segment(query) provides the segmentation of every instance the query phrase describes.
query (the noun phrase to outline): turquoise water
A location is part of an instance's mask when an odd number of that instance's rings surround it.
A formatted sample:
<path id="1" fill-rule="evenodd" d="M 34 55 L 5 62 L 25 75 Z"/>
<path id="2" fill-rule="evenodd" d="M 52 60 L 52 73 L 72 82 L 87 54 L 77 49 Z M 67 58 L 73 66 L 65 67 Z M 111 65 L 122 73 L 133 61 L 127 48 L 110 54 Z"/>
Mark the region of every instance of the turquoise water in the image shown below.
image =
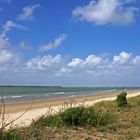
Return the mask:
<path id="1" fill-rule="evenodd" d="M 123 88 L 111 87 L 63 87 L 57 86 L 49 87 L 29 86 L 31 87 L 24 86 L 20 87 L 14 86 L 3 86 L 5 87 L 0 87 L 0 93 L 3 97 L 7 103 L 8 102 L 25 101 L 30 100 L 43 99 L 47 99 L 59 97 L 72 97 L 77 96 L 90 94 L 94 94 L 99 93 L 97 94 L 103 93 L 114 92 L 118 90 L 123 90 Z"/>

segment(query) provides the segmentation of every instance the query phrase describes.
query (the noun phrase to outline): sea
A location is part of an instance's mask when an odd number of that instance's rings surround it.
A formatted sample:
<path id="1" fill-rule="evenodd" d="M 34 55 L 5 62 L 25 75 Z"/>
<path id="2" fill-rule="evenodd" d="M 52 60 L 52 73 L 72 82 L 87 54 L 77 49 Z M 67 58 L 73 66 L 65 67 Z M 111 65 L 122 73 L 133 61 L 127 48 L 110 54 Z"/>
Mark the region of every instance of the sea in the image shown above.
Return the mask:
<path id="1" fill-rule="evenodd" d="M 120 87 L 70 87 L 52 86 L 0 86 L 0 98 L 1 100 L 4 99 L 4 102 L 7 103 L 16 102 L 20 102 L 36 100 L 44 100 L 56 98 L 63 98 L 74 97 L 84 95 L 102 94 L 111 93 L 118 91 L 119 92 L 123 91 L 125 89 L 140 89 L 140 88 L 126 87 L 128 88 Z"/>

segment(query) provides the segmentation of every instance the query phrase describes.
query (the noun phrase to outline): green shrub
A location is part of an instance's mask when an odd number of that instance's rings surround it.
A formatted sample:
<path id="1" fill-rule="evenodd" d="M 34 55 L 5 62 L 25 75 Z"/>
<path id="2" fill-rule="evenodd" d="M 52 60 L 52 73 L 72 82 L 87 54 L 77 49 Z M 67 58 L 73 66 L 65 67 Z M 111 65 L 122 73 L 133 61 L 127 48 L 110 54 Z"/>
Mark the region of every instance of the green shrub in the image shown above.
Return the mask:
<path id="1" fill-rule="evenodd" d="M 100 110 L 93 107 L 73 107 L 68 109 L 63 112 L 62 112 L 57 115 L 52 116 L 42 117 L 40 119 L 33 123 L 33 125 L 38 126 L 54 126 L 52 127 L 66 126 L 73 127 L 71 126 L 82 127 L 90 127 L 105 126 L 114 122 L 114 117 L 111 112 L 107 111 Z"/>
<path id="2" fill-rule="evenodd" d="M 108 124 L 113 122 L 113 116 L 110 112 L 97 109 L 93 107 L 88 107 L 90 108 L 86 108 L 83 112 L 83 113 L 81 117 L 81 121 L 80 121 L 82 125 L 83 126 L 87 126 L 85 127 L 89 126 L 91 127 L 104 126 Z"/>
<path id="3" fill-rule="evenodd" d="M 61 118 L 64 125 L 71 126 L 76 126 L 91 127 L 104 126 L 108 124 L 113 122 L 113 116 L 110 112 L 97 109 L 93 107 L 83 108 L 85 107 L 74 107 L 76 108 L 71 108 L 65 111 L 60 114 L 60 118 Z"/>
<path id="4" fill-rule="evenodd" d="M 44 116 L 40 117 L 38 120 L 32 123 L 33 126 L 39 126 L 37 127 L 44 126 L 58 126 L 62 125 L 62 121 L 60 117 L 58 116 L 60 115 L 51 115 L 46 117 Z"/>
<path id="5" fill-rule="evenodd" d="M 127 103 L 127 98 L 126 100 L 127 93 L 125 92 L 123 92 L 119 95 L 118 95 L 116 100 L 117 102 L 118 107 L 126 107 Z"/>
<path id="6" fill-rule="evenodd" d="M 72 107 L 74 108 L 70 108 L 61 113 L 60 114 L 60 118 L 61 118 L 64 125 L 73 126 L 77 126 L 81 125 L 81 124 L 80 120 L 83 113 L 84 109 L 83 107 Z"/>

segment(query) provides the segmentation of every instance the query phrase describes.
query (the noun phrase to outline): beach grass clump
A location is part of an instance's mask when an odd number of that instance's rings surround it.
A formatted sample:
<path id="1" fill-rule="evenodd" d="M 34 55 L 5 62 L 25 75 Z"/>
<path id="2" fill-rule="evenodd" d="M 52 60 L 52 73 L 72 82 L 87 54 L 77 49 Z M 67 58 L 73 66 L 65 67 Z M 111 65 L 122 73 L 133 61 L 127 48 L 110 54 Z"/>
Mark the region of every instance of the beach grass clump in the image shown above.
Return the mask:
<path id="1" fill-rule="evenodd" d="M 73 107 L 71 108 L 70 108 L 59 114 L 60 117 L 62 121 L 63 125 L 70 126 L 81 126 L 82 125 L 81 120 L 81 118 L 85 109 L 84 107 Z"/>
<path id="2" fill-rule="evenodd" d="M 81 117 L 82 120 L 81 121 L 82 123 L 85 122 L 83 125 L 91 127 L 106 126 L 109 124 L 112 124 L 114 122 L 115 118 L 113 113 L 112 112 L 99 109 L 97 109 L 93 107 L 88 107 L 90 108 L 86 108 L 83 113 Z"/>
<path id="3" fill-rule="evenodd" d="M 47 116 L 43 116 L 41 117 L 37 120 L 32 122 L 32 126 L 40 126 L 38 127 L 43 126 L 54 127 L 58 127 L 62 126 L 62 121 L 59 115 L 51 115 Z"/>
<path id="4" fill-rule="evenodd" d="M 20 140 L 19 128 L 15 128 L 17 129 L 9 129 L 9 130 L 4 132 L 2 136 L 0 136 L 0 140 Z"/>
<path id="5" fill-rule="evenodd" d="M 40 118 L 32 124 L 35 126 L 51 126 L 56 127 L 60 126 L 75 127 L 94 127 L 105 126 L 114 122 L 115 118 L 113 114 L 113 113 L 99 109 L 96 109 L 96 108 L 92 106 L 93 107 L 73 107 L 66 110 L 56 115 L 46 116 L 46 117 L 44 116 Z"/>

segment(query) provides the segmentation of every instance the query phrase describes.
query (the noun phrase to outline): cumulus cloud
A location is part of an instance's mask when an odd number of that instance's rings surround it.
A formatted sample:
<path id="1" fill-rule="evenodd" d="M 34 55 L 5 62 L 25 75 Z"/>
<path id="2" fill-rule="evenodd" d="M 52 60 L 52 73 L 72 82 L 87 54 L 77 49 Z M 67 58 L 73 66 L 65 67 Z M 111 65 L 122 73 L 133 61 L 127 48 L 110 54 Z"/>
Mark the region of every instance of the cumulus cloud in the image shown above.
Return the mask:
<path id="1" fill-rule="evenodd" d="M 9 38 L 7 36 L 7 32 L 8 32 L 14 28 L 25 29 L 25 27 L 10 20 L 8 20 L 2 27 L 2 31 L 0 35 L 0 76 L 1 74 L 1 73 L 4 69 L 5 71 L 7 70 L 16 69 L 16 66 L 18 66 L 20 61 L 20 56 L 19 58 L 18 52 L 13 51 L 11 43 L 9 42 Z"/>
<path id="2" fill-rule="evenodd" d="M 8 20 L 3 26 L 3 30 L 1 34 L 1 37 L 5 37 L 7 32 L 8 32 L 14 28 L 25 29 L 26 29 L 24 26 L 16 23 L 11 20 Z"/>
<path id="3" fill-rule="evenodd" d="M 88 67 L 86 68 L 94 67 L 100 64 L 101 65 L 105 63 L 106 61 L 107 60 L 103 60 L 105 59 L 99 56 L 93 55 L 89 55 L 85 60 L 77 58 L 74 59 L 70 62 L 68 64 L 69 67 Z"/>
<path id="4" fill-rule="evenodd" d="M 12 68 L 10 67 L 16 65 L 19 61 L 19 59 L 16 53 L 15 53 L 11 50 L 9 41 L 1 37 L 0 38 L 0 70 L 4 69 L 8 68 L 6 69 Z"/>
<path id="5" fill-rule="evenodd" d="M 1 49 L 0 56 L 0 73 L 4 80 L 4 76 L 3 73 L 11 73 L 7 75 L 6 79 L 11 79 L 11 75 L 13 75 L 13 80 L 15 79 L 14 76 L 16 72 L 16 79 L 20 81 L 22 81 L 22 83 L 28 82 L 28 84 L 33 84 L 37 82 L 39 84 L 46 84 L 52 82 L 52 84 L 55 83 L 60 83 L 64 85 L 67 83 L 72 84 L 76 86 L 80 83 L 79 85 L 89 85 L 90 83 L 94 83 L 95 84 L 91 86 L 99 85 L 97 86 L 104 86 L 109 85 L 107 86 L 134 85 L 138 85 L 138 82 L 140 82 L 140 76 L 139 78 L 140 73 L 139 68 L 140 70 L 140 55 L 135 56 L 131 53 L 125 52 L 124 51 L 119 53 L 119 54 L 112 56 L 112 58 L 106 56 L 94 55 L 93 54 L 89 55 L 85 58 L 74 58 L 67 60 L 62 56 L 60 55 L 53 56 L 51 55 L 37 56 L 28 60 L 24 62 L 17 63 L 16 68 L 15 66 L 13 70 L 13 65 L 16 61 L 18 57 L 11 51 L 8 49 Z"/>
<path id="6" fill-rule="evenodd" d="M 121 52 L 119 55 L 115 55 L 113 58 L 113 62 L 115 63 L 124 64 L 130 63 L 132 58 L 132 54 L 130 53 L 125 52 Z"/>
<path id="7" fill-rule="evenodd" d="M 0 64 L 1 66 L 5 66 L 11 64 L 15 64 L 19 61 L 18 60 L 15 55 L 15 54 L 8 50 L 1 50 L 0 53 Z"/>
<path id="8" fill-rule="evenodd" d="M 136 65 L 140 65 L 140 56 L 136 56 L 133 60 L 133 63 Z"/>
<path id="9" fill-rule="evenodd" d="M 62 44 L 66 37 L 66 34 L 61 34 L 59 37 L 55 38 L 55 40 L 54 41 L 44 45 L 40 46 L 39 49 L 40 52 L 47 51 L 58 47 Z"/>
<path id="10" fill-rule="evenodd" d="M 79 74 L 81 75 L 83 74 L 86 75 L 84 74 L 98 75 L 98 74 L 103 72 L 103 70 L 104 72 L 107 65 L 109 66 L 108 64 L 108 60 L 103 58 L 104 57 L 93 55 L 89 55 L 87 58 L 83 59 L 77 58 L 73 58 L 72 61 L 71 61 L 64 67 L 59 71 L 57 75 L 58 75 L 58 76 L 62 74 L 62 75 L 64 74 L 68 75 L 66 74 L 78 75 L 76 74 L 80 75 Z"/>
<path id="11" fill-rule="evenodd" d="M 22 9 L 22 12 L 18 17 L 19 20 L 33 20 L 34 18 L 33 13 L 34 15 L 35 10 L 41 5 L 38 4 L 33 5 L 27 6 Z"/>
<path id="12" fill-rule="evenodd" d="M 72 14 L 72 15 L 80 20 L 81 20 L 94 23 L 96 25 L 102 25 L 109 24 L 122 25 L 129 24 L 135 22 L 135 14 L 137 10 L 138 12 L 138 8 L 129 6 L 128 5 L 126 6 L 127 3 L 130 3 L 134 1 L 135 0 L 97 0 L 99 1 L 92 0 L 89 4 L 84 6 L 80 6 L 75 9 L 74 10 Z"/>
<path id="13" fill-rule="evenodd" d="M 72 75 L 79 76 L 77 75 L 84 76 L 99 76 L 102 80 L 102 76 L 122 76 L 132 74 L 135 72 L 133 71 L 137 71 L 137 66 L 139 66 L 140 64 L 140 56 L 133 56 L 133 54 L 132 53 L 122 52 L 120 54 L 116 55 L 113 56 L 112 60 L 109 60 L 109 58 L 104 58 L 103 56 L 89 55 L 87 58 L 83 59 L 77 58 L 73 58 L 68 64 L 61 68 L 61 69 L 57 74 L 58 76 L 65 75 Z"/>
<path id="14" fill-rule="evenodd" d="M 68 65 L 70 67 L 75 67 L 82 64 L 83 60 L 78 58 L 73 59 L 70 63 L 69 61 Z"/>
<path id="15" fill-rule="evenodd" d="M 54 56 L 49 55 L 45 55 L 45 56 L 40 57 L 42 56 L 40 56 L 33 58 L 27 62 L 25 64 L 26 69 L 29 70 L 49 70 L 53 71 L 53 69 L 56 69 L 62 62 L 62 57 L 61 55 L 57 55 L 53 57 Z"/>

